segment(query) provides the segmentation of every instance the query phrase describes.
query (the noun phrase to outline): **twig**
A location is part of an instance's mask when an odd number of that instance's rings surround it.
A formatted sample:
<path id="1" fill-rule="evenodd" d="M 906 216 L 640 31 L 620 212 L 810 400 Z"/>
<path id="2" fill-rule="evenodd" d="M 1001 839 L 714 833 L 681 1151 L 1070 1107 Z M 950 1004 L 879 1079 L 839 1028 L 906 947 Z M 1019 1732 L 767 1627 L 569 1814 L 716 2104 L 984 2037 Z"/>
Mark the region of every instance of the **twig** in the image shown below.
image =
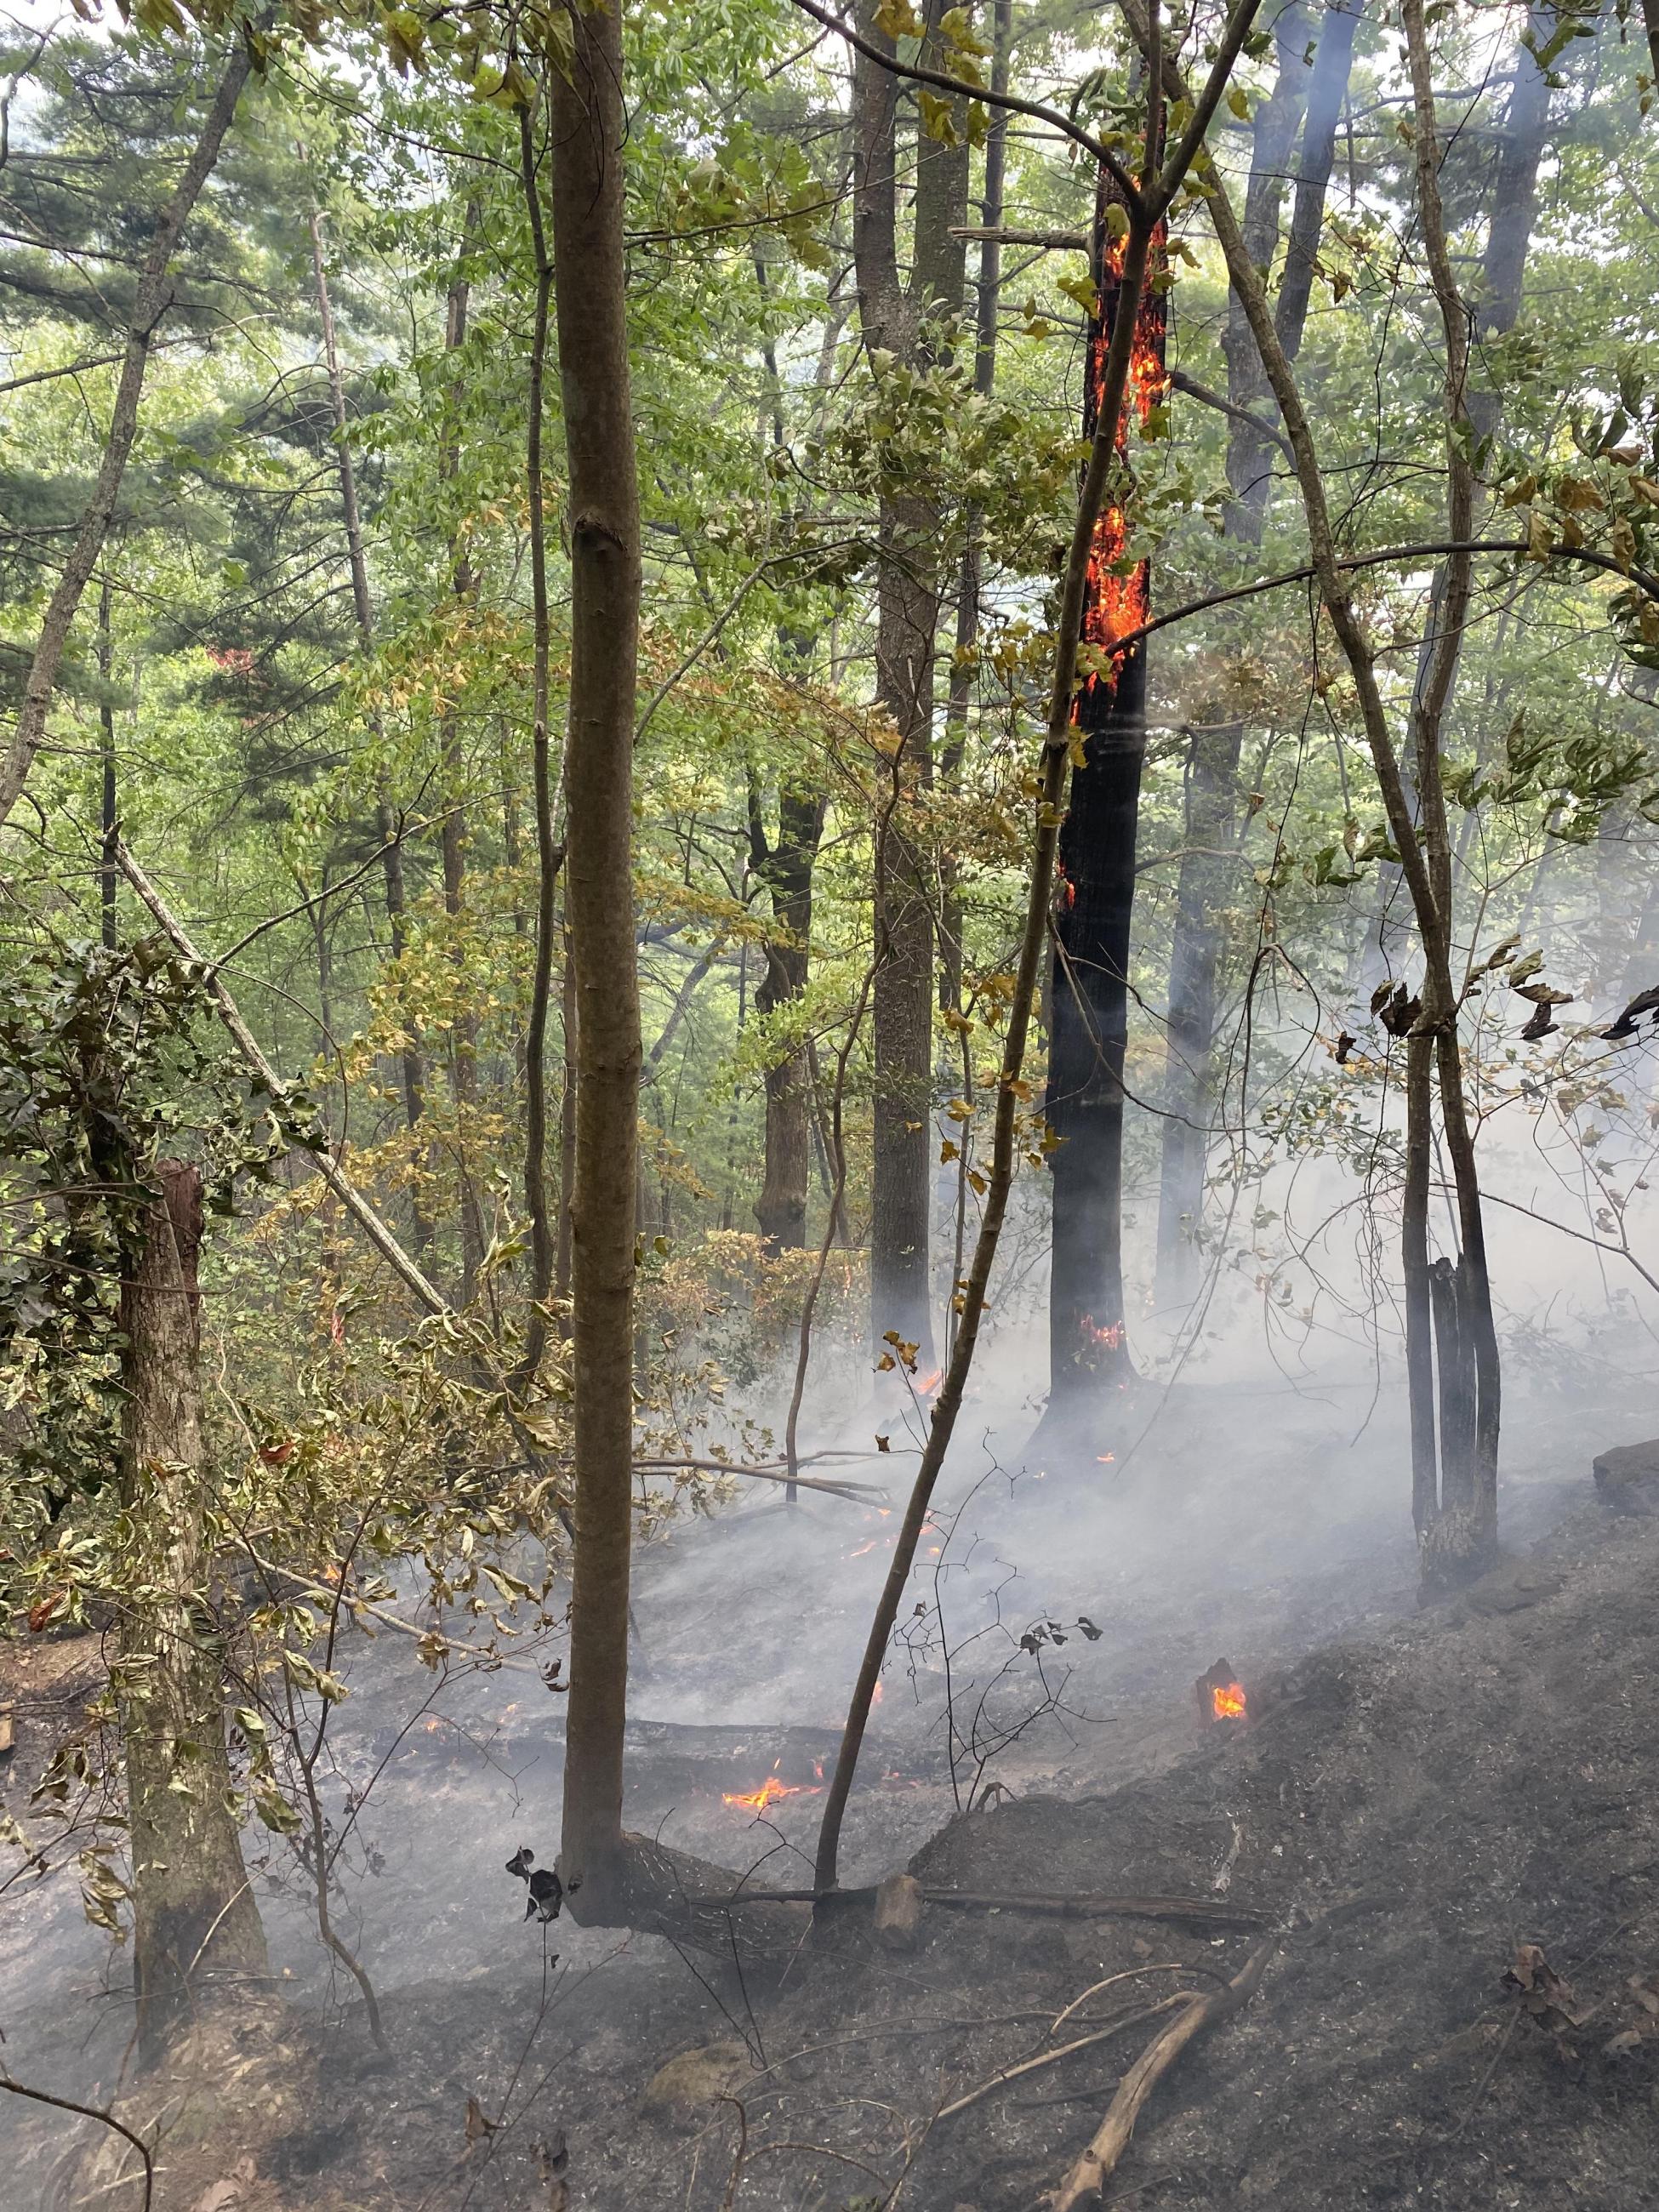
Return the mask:
<path id="1" fill-rule="evenodd" d="M 1134 2008 L 1120 2014 L 1108 2025 L 1054 2050 L 1005 2068 L 972 2090 L 941 2108 L 935 2118 L 941 2122 L 979 2102 L 1001 2087 L 1109 2039 L 1127 2027 L 1189 2002 L 1193 1992 L 1176 1992 L 1149 2006 Z"/>
<path id="2" fill-rule="evenodd" d="M 1187 2045 L 1206 2027 L 1239 2009 L 1254 1992 L 1278 1943 L 1276 1936 L 1260 1945 L 1226 1987 L 1203 1992 L 1178 1993 L 1165 2004 L 1182 2008 L 1155 2036 L 1122 2079 L 1093 2138 L 1070 2169 L 1052 2200 L 1052 2212 L 1071 2212 L 1099 2197 L 1129 2142 L 1138 2118 L 1153 2089 Z"/>
<path id="3" fill-rule="evenodd" d="M 143 2165 L 144 2184 L 142 2212 L 150 2212 L 154 2185 L 154 2164 L 151 2151 L 140 2136 L 107 2109 L 94 2107 L 23 2084 L 0 2070 L 0 2088 L 29 2100 L 87 2118 L 94 2118 L 124 2137 L 137 2152 Z"/>

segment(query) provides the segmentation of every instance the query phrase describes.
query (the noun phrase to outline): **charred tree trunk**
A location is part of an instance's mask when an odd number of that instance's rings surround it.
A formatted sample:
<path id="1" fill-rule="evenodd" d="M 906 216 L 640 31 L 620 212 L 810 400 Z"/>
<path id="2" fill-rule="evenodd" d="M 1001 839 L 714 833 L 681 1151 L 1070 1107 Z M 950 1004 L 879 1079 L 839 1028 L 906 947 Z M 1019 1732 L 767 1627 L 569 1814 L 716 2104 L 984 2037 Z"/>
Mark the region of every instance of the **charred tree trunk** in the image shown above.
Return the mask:
<path id="1" fill-rule="evenodd" d="M 750 866 L 770 892 L 773 928 L 765 946 L 766 972 L 755 994 L 756 1012 L 763 1018 L 782 1012 L 785 1018 L 805 991 L 809 971 L 814 868 L 826 813 L 823 796 L 787 785 L 780 792 L 778 837 L 769 845 L 761 823 L 758 793 L 750 792 Z M 793 1037 L 769 1060 L 765 1073 L 765 1174 L 755 1217 L 771 1252 L 805 1246 L 813 1090 L 804 1038 Z"/>
<path id="2" fill-rule="evenodd" d="M 549 72 L 552 241 L 568 474 L 572 602 L 566 777 L 568 854 L 566 897 L 576 1003 L 577 1097 L 571 1215 L 576 1516 L 561 1873 L 582 1917 L 599 1922 L 618 1911 L 623 1888 L 621 1820 L 631 1535 L 635 1180 L 641 1053 L 632 880 L 632 771 L 641 589 L 641 546 L 626 308 L 621 9 L 571 12 L 569 70 Z"/>
<path id="3" fill-rule="evenodd" d="M 122 1622 L 118 1678 L 128 1790 L 134 1900 L 134 1964 L 141 2058 L 154 2064 L 178 2026 L 215 1998 L 246 1998 L 249 1982 L 267 1972 L 265 1939 L 241 1853 L 226 1741 L 218 1627 L 207 1599 L 202 1528 L 206 1481 L 201 1406 L 197 1259 L 202 1229 L 201 1179 L 194 1166 L 170 1160 L 157 1169 L 159 1188 L 128 1261 L 121 1302 L 123 1409 L 121 1494 L 141 1549 L 149 1602 Z"/>
<path id="4" fill-rule="evenodd" d="M 1235 791 L 1244 723 L 1230 718 L 1192 727 L 1185 783 L 1183 843 L 1171 945 L 1157 1255 L 1157 1286 L 1161 1298 L 1178 1298 L 1192 1288 L 1198 1253 L 1209 1126 L 1215 1107 L 1213 1035 L 1227 898 L 1234 888 Z M 1277 72 L 1273 94 L 1256 108 L 1243 228 L 1252 260 L 1264 270 L 1272 262 L 1279 237 L 1283 182 L 1309 82 L 1307 13 L 1291 6 L 1275 25 Z M 1272 404 L 1266 374 L 1241 304 L 1231 295 L 1224 344 L 1230 399 L 1240 412 L 1230 417 L 1225 466 L 1231 495 L 1223 519 L 1226 537 L 1244 547 L 1260 549 L 1267 512 L 1273 443 L 1244 420 Z"/>
<path id="5" fill-rule="evenodd" d="M 1145 646 L 1110 659 L 1113 640 L 1145 620 L 1150 597 L 1149 563 L 1119 574 L 1127 539 L 1127 435 L 1117 441 L 1118 485 L 1097 523 L 1084 608 L 1082 642 L 1098 657 L 1079 696 L 1070 803 L 1060 836 L 1047 1122 L 1060 1143 L 1051 1158 L 1053 1218 L 1049 1302 L 1050 1398 L 1047 1425 L 1061 1434 L 1088 1425 L 1136 1376 L 1127 1344 L 1121 1238 L 1123 1085 L 1139 801 L 1146 740 Z M 1089 333 L 1084 414 L 1085 438 L 1092 441 L 1121 295 L 1122 247 L 1109 246 L 1103 201 L 1096 249 L 1100 304 Z M 1142 422 L 1165 393 L 1164 295 L 1151 284 L 1139 295 L 1127 405 Z M 1153 246 L 1155 264 L 1162 257 L 1161 228 Z"/>

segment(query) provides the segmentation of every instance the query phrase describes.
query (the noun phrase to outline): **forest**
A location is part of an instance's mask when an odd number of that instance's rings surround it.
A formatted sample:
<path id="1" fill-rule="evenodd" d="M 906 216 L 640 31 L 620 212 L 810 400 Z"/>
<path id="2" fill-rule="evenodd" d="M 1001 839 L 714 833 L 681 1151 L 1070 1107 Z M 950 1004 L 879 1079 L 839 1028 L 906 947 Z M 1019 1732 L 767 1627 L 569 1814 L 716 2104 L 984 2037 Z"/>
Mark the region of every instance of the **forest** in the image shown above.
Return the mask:
<path id="1" fill-rule="evenodd" d="M 18 2212 L 954 2212 L 1651 2207 L 1659 2154 L 1659 0 L 70 0 L 0 8 L 0 2134 Z"/>

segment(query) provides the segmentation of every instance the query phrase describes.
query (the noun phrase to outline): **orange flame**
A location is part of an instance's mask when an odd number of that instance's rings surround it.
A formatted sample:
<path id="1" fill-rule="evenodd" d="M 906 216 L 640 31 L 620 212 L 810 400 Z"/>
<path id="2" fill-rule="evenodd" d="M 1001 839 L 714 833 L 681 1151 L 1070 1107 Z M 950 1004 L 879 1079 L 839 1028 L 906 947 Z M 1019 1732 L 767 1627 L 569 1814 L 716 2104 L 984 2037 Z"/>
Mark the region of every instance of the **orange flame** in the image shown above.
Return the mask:
<path id="1" fill-rule="evenodd" d="M 1089 563 L 1082 636 L 1085 643 L 1105 648 L 1146 622 L 1149 612 L 1150 565 L 1143 560 L 1127 574 L 1121 573 L 1128 540 L 1127 516 L 1121 501 L 1104 505 L 1096 523 Z M 1170 381 L 1164 358 L 1167 314 L 1164 295 L 1150 282 L 1142 292 L 1136 317 L 1124 414 L 1117 444 L 1119 455 L 1127 457 L 1127 424 L 1131 418 L 1143 427 L 1167 394 Z M 1104 392 L 1105 374 L 1127 244 L 1118 240 L 1106 251 L 1100 309 L 1091 327 L 1085 435 L 1091 435 Z M 1154 240 L 1153 273 L 1164 264 L 1162 226 Z M 1082 688 L 1086 696 L 1103 678 L 1091 672 Z M 1115 668 L 1104 679 L 1109 690 L 1115 682 Z"/>
<path id="2" fill-rule="evenodd" d="M 1103 1326 L 1097 1325 L 1091 1314 L 1082 1316 L 1081 1328 L 1085 1337 L 1092 1344 L 1113 1350 L 1121 1347 L 1124 1338 L 1124 1325 L 1121 1321 Z"/>
<path id="3" fill-rule="evenodd" d="M 766 1810 L 771 1804 L 785 1798 L 801 1794 L 814 1795 L 822 1793 L 814 1785 L 789 1785 L 781 1782 L 775 1765 L 773 1773 L 768 1776 L 758 1790 L 749 1793 L 723 1793 L 723 1802 L 729 1806 L 738 1807 L 758 1814 Z M 820 1763 L 815 1771 L 823 1773 Z"/>
<path id="4" fill-rule="evenodd" d="M 1218 1720 L 1243 1718 L 1247 1711 L 1247 1697 L 1243 1686 L 1236 1680 L 1223 1684 L 1212 1685 L 1212 1699 L 1213 1716 Z"/>

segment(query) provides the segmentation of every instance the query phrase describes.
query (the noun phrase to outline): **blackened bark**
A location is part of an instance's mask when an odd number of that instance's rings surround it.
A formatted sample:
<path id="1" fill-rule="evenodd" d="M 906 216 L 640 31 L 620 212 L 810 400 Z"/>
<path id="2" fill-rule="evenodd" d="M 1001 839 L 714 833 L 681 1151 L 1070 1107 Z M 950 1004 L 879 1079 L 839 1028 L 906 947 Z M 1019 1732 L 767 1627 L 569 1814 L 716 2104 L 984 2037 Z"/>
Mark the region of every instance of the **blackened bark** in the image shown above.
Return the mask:
<path id="1" fill-rule="evenodd" d="M 581 1917 L 599 1922 L 617 1911 L 622 1892 L 623 1741 L 626 1710 L 632 1482 L 635 1180 L 641 1054 L 632 882 L 632 772 L 641 586 L 641 543 L 627 327 L 621 9 L 570 10 L 570 73 L 550 72 L 551 208 L 560 372 L 566 432 L 572 603 L 566 778 L 568 849 L 566 900 L 577 1006 L 578 1091 L 571 1212 L 576 1516 L 561 1872 Z"/>
<path id="2" fill-rule="evenodd" d="M 1051 1156 L 1053 1213 L 1049 1303 L 1050 1423 L 1063 1433 L 1099 1414 L 1108 1396 L 1135 1379 L 1127 1341 L 1122 1258 L 1123 1085 L 1139 794 L 1146 740 L 1146 663 L 1142 645 L 1086 679 L 1075 713 L 1082 758 L 1073 765 L 1068 811 L 1060 833 L 1047 1121 L 1060 1144 Z M 1146 562 L 1127 577 L 1116 574 L 1127 545 L 1127 437 L 1118 441 L 1119 482 L 1097 528 L 1084 614 L 1083 641 L 1099 651 L 1145 617 L 1151 583 Z M 1103 201 L 1096 245 L 1100 310 L 1091 322 L 1085 372 L 1084 435 L 1094 439 L 1103 374 L 1121 297 L 1117 257 L 1107 250 Z M 1164 295 L 1152 287 L 1140 294 L 1133 338 L 1131 403 L 1141 420 L 1164 394 Z"/>
<path id="3" fill-rule="evenodd" d="M 792 1008 L 805 992 L 809 972 L 814 870 L 826 811 L 823 795 L 787 784 L 780 791 L 777 839 L 769 845 L 760 819 L 758 793 L 750 793 L 751 866 L 770 893 L 773 928 L 765 945 L 766 970 L 755 995 L 756 1012 L 763 1018 Z M 769 1250 L 796 1249 L 805 1245 L 812 1086 L 805 1041 L 798 1038 L 769 1059 L 765 1073 L 765 1141 L 763 1182 L 754 1212 Z"/>
<path id="4" fill-rule="evenodd" d="M 173 2029 L 216 1996 L 239 1998 L 268 1970 L 264 1932 L 241 1854 L 226 1739 L 219 1632 L 204 1590 L 207 1565 L 202 1533 L 207 1482 L 202 1419 L 197 1257 L 202 1231 L 202 1185 L 196 1168 L 170 1160 L 157 1169 L 159 1188 L 128 1258 L 121 1299 L 123 1412 L 121 1493 L 141 1553 L 148 1601 L 121 1622 L 117 1677 L 128 1787 L 134 1903 L 134 1969 L 141 2057 L 148 2065 L 161 2058 Z"/>

